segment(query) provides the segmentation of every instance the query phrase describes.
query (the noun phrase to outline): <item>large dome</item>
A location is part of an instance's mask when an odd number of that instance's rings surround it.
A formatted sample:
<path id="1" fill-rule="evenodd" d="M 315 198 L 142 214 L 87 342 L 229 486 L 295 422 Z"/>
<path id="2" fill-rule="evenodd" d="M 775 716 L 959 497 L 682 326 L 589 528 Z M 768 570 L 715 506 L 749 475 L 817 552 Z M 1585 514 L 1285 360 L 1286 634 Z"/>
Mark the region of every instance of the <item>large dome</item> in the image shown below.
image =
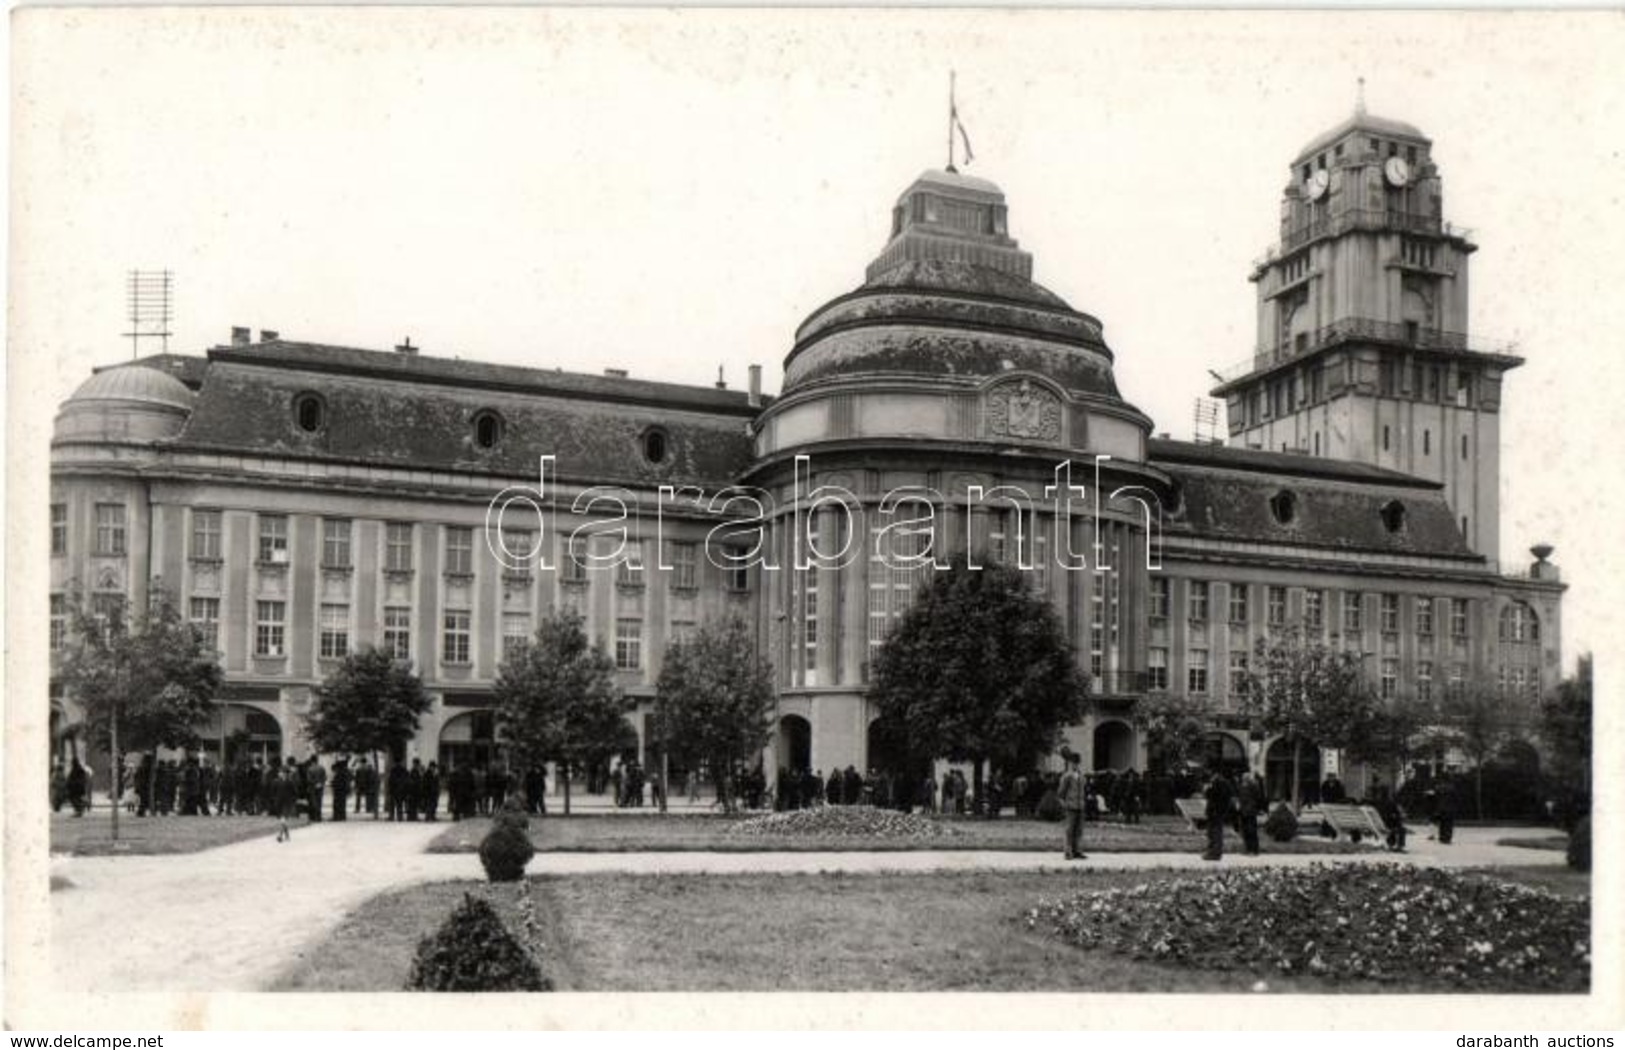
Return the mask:
<path id="1" fill-rule="evenodd" d="M 76 389 L 68 402 L 105 401 L 117 401 L 169 407 L 190 411 L 197 396 L 176 378 L 151 368 L 139 365 L 124 365 L 98 371 Z"/>
<path id="2" fill-rule="evenodd" d="M 142 365 L 125 365 L 99 371 L 82 384 L 62 406 L 55 420 L 54 439 L 56 443 L 145 443 L 177 435 L 184 426 L 197 396 L 175 377 Z"/>
<path id="3" fill-rule="evenodd" d="M 1007 234 L 1005 197 L 993 182 L 934 170 L 919 177 L 901 197 L 893 214 L 893 237 L 869 268 L 863 286 L 820 307 L 798 328 L 795 345 L 785 360 L 785 394 L 825 380 L 845 380 L 861 374 L 949 377 L 978 382 L 1014 369 L 1041 375 L 1068 392 L 1117 400 L 1111 357 L 1099 320 L 1071 308 L 1063 299 L 1031 280 L 1031 257 Z"/>

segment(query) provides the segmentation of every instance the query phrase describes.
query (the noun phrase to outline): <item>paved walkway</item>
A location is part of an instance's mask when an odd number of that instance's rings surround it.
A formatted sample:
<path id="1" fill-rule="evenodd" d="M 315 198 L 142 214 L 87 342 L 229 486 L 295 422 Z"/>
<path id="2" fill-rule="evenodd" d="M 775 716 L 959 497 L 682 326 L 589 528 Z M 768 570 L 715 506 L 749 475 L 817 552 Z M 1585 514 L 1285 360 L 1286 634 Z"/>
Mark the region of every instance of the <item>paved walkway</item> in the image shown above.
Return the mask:
<path id="1" fill-rule="evenodd" d="M 302 948 L 321 939 L 348 912 L 377 893 L 422 882 L 483 877 L 473 854 L 427 854 L 422 851 L 446 824 L 362 822 L 298 827 L 289 844 L 267 837 L 184 856 L 53 857 L 51 873 L 71 880 L 74 887 L 52 893 L 52 958 L 59 980 L 88 991 L 251 991 L 263 989 Z M 1191 853 L 1095 853 L 1084 863 L 1067 864 L 1057 854 L 979 851 L 748 853 L 542 853 L 527 868 L 533 874 L 626 873 L 757 873 L 988 870 L 1214 868 Z M 1416 865 L 1450 867 L 1563 864 L 1563 853 L 1495 846 L 1495 839 L 1529 830 L 1467 828 L 1450 847 L 1416 836 L 1404 856 L 1375 851 L 1356 854 L 1228 856 L 1225 866 L 1305 865 L 1313 862 L 1350 863 L 1397 860 Z"/>

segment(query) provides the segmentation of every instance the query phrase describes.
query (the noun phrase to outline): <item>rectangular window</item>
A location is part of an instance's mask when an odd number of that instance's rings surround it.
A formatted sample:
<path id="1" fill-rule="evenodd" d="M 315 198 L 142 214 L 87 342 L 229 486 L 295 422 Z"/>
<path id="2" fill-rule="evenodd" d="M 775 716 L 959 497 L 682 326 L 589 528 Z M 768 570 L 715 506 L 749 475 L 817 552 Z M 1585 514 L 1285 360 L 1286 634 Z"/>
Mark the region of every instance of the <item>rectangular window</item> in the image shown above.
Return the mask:
<path id="1" fill-rule="evenodd" d="M 503 613 L 503 661 L 510 660 L 518 653 L 523 651 L 531 637 L 530 620 L 529 613 Z"/>
<path id="2" fill-rule="evenodd" d="M 49 647 L 51 651 L 57 651 L 63 648 L 66 640 L 68 615 L 65 594 L 54 593 L 49 596 Z"/>
<path id="3" fill-rule="evenodd" d="M 470 660 L 471 611 L 449 609 L 444 612 L 443 621 L 443 643 L 442 658 L 444 663 L 452 665 L 467 665 Z"/>
<path id="4" fill-rule="evenodd" d="M 1150 647 L 1148 651 L 1148 689 L 1155 691 L 1165 691 L 1168 687 L 1168 649 L 1161 647 Z"/>
<path id="5" fill-rule="evenodd" d="M 97 504 L 95 508 L 96 534 L 95 553 L 102 555 L 124 555 L 126 551 L 126 507 L 122 504 Z"/>
<path id="6" fill-rule="evenodd" d="M 256 606 L 255 656 L 278 657 L 283 656 L 286 603 L 279 601 L 257 601 Z"/>
<path id="7" fill-rule="evenodd" d="M 400 522 L 391 522 L 386 525 L 386 545 L 385 570 L 392 572 L 409 572 L 413 570 L 414 525 L 410 523 Z"/>
<path id="8" fill-rule="evenodd" d="M 1345 592 L 1342 596 L 1342 618 L 1343 630 L 1345 634 L 1357 635 L 1363 630 L 1362 603 L 1363 597 L 1360 592 Z"/>
<path id="9" fill-rule="evenodd" d="M 1232 651 L 1229 656 L 1228 683 L 1228 691 L 1231 698 L 1239 699 L 1245 691 L 1248 666 L 1248 653 L 1244 651 Z"/>
<path id="10" fill-rule="evenodd" d="M 672 620 L 670 627 L 670 643 L 687 644 L 693 640 L 697 628 L 695 622 L 687 620 Z"/>
<path id="11" fill-rule="evenodd" d="M 219 624 L 220 599 L 211 597 L 192 597 L 189 604 L 189 620 L 196 627 L 205 646 L 212 650 L 219 650 L 218 628 Z"/>
<path id="12" fill-rule="evenodd" d="M 1106 605 L 1105 582 L 1097 572 L 1091 580 L 1090 603 L 1091 614 L 1090 623 L 1090 675 L 1097 677 L 1104 677 L 1106 661 Z"/>
<path id="13" fill-rule="evenodd" d="M 467 527 L 449 526 L 446 529 L 446 550 L 445 573 L 449 575 L 473 575 L 473 530 Z"/>
<path id="14" fill-rule="evenodd" d="M 1453 639 L 1464 640 L 1468 637 L 1468 599 L 1452 598 L 1450 602 L 1450 634 Z"/>
<path id="15" fill-rule="evenodd" d="M 1283 586 L 1272 586 L 1267 587 L 1267 620 L 1268 626 L 1275 627 L 1282 626 L 1286 623 L 1287 609 L 1287 588 Z"/>
<path id="16" fill-rule="evenodd" d="M 1449 670 L 1449 679 L 1447 685 L 1450 695 L 1459 697 L 1463 690 L 1466 677 L 1466 665 L 1459 662 L 1451 664 Z"/>
<path id="17" fill-rule="evenodd" d="M 1229 621 L 1232 625 L 1245 626 L 1248 622 L 1249 614 L 1248 585 L 1234 581 L 1229 587 Z"/>
<path id="18" fill-rule="evenodd" d="M 351 554 L 351 522 L 346 519 L 323 519 L 323 566 L 327 568 L 348 568 L 352 567 Z"/>
<path id="19" fill-rule="evenodd" d="M 616 620 L 615 647 L 615 662 L 618 670 L 637 670 L 641 668 L 642 630 L 642 620 L 634 618 L 622 618 Z"/>
<path id="20" fill-rule="evenodd" d="M 1305 627 L 1310 630 L 1318 632 L 1324 628 L 1324 591 L 1317 589 L 1306 589 L 1304 597 L 1304 612 L 1303 616 Z"/>
<path id="21" fill-rule="evenodd" d="M 748 591 L 750 586 L 750 569 L 744 548 L 736 548 L 731 551 L 734 559 L 726 563 L 725 576 L 726 587 L 731 593 L 744 593 Z"/>
<path id="22" fill-rule="evenodd" d="M 1397 692 L 1397 684 L 1399 668 L 1399 662 L 1397 658 L 1382 658 L 1380 669 L 1380 689 L 1381 697 L 1385 700 L 1393 699 Z"/>
<path id="23" fill-rule="evenodd" d="M 1208 691 L 1209 653 L 1207 649 L 1193 649 L 1188 650 L 1188 691 L 1193 694 L 1204 694 Z"/>
<path id="24" fill-rule="evenodd" d="M 1419 636 L 1430 637 L 1434 634 L 1434 600 L 1430 597 L 1419 597 L 1416 604 L 1416 628 Z"/>
<path id="25" fill-rule="evenodd" d="M 693 589 L 697 586 L 698 570 L 698 544 L 691 542 L 676 542 L 672 543 L 673 586 L 677 589 Z"/>
<path id="26" fill-rule="evenodd" d="M 567 542 L 567 548 L 563 563 L 564 579 L 569 582 L 584 583 L 587 577 L 588 537 L 581 535 L 571 535 Z"/>
<path id="27" fill-rule="evenodd" d="M 802 666 L 805 684 L 814 684 L 813 679 L 816 675 L 818 638 L 818 571 L 813 569 L 804 572 L 802 630 Z"/>
<path id="28" fill-rule="evenodd" d="M 319 654 L 320 658 L 337 659 L 346 656 L 349 651 L 350 623 L 350 610 L 348 604 L 323 603 L 319 610 Z"/>
<path id="29" fill-rule="evenodd" d="M 528 578 L 532 575 L 533 555 L 536 548 L 534 532 L 524 529 L 503 529 L 500 536 L 502 547 L 506 560 L 512 564 L 503 566 L 503 574 L 511 578 Z"/>
<path id="30" fill-rule="evenodd" d="M 642 547 L 641 541 L 628 539 L 625 544 L 624 556 L 617 566 L 617 583 L 622 586 L 635 587 L 642 587 L 644 583 Z"/>
<path id="31" fill-rule="evenodd" d="M 1397 634 L 1399 630 L 1400 602 L 1399 595 L 1386 593 L 1380 596 L 1380 628 L 1383 634 Z"/>
<path id="32" fill-rule="evenodd" d="M 200 561 L 218 561 L 221 556 L 221 512 L 217 510 L 193 510 L 192 515 L 191 558 Z"/>
<path id="33" fill-rule="evenodd" d="M 1423 435 L 1424 439 L 1423 444 L 1423 451 L 1424 455 L 1429 455 L 1431 447 L 1431 435 L 1430 430 L 1424 429 Z"/>
<path id="34" fill-rule="evenodd" d="M 411 608 L 404 606 L 389 606 L 384 609 L 383 649 L 393 658 L 399 660 L 409 660 L 411 656 Z"/>
<path id="35" fill-rule="evenodd" d="M 1170 579 L 1165 576 L 1153 576 L 1150 581 L 1149 616 L 1155 619 L 1166 619 L 1169 615 L 1171 599 L 1170 594 Z"/>
<path id="36" fill-rule="evenodd" d="M 54 556 L 67 554 L 68 513 L 66 504 L 57 503 L 50 505 L 51 553 Z"/>
<path id="37" fill-rule="evenodd" d="M 1209 584 L 1205 581 L 1191 581 L 1189 585 L 1188 602 L 1188 618 L 1193 621 L 1207 621 L 1209 613 Z"/>
<path id="38" fill-rule="evenodd" d="M 1432 661 L 1418 661 L 1417 668 L 1417 698 L 1425 702 L 1432 700 L 1433 666 Z"/>
<path id="39" fill-rule="evenodd" d="M 1469 457 L 1469 439 L 1467 435 L 1462 435 L 1461 440 L 1461 458 L 1466 461 Z"/>
<path id="40" fill-rule="evenodd" d="M 258 562 L 269 564 L 286 564 L 289 559 L 288 530 L 288 518 L 283 515 L 266 515 L 258 516 Z"/>

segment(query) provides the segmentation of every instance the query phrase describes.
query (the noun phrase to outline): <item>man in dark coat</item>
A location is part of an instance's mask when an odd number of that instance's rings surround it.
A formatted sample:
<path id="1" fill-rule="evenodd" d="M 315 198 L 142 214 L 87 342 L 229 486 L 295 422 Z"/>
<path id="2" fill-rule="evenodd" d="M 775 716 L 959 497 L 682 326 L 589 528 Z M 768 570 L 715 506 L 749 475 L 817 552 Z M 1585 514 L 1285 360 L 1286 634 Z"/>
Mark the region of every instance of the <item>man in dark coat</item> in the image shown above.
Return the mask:
<path id="1" fill-rule="evenodd" d="M 66 786 L 67 800 L 74 812 L 74 817 L 82 817 L 89 805 L 89 777 L 88 772 L 75 756 L 66 777 Z"/>
<path id="2" fill-rule="evenodd" d="M 473 817 L 475 813 L 475 797 L 476 783 L 472 766 L 465 761 L 454 767 L 449 776 L 450 805 L 452 820 L 458 820 Z"/>
<path id="3" fill-rule="evenodd" d="M 319 756 L 312 755 L 305 768 L 304 777 L 304 786 L 307 799 L 307 808 L 311 822 L 321 822 L 328 777 L 325 767 L 320 763 Z"/>
<path id="4" fill-rule="evenodd" d="M 156 811 L 153 796 L 154 759 L 152 753 L 144 753 L 137 767 L 135 789 L 138 802 L 138 816 L 145 816 Z"/>
<path id="5" fill-rule="evenodd" d="M 431 761 L 423 771 L 420 789 L 420 809 L 424 820 L 436 821 L 441 789 L 439 768 L 436 762 Z"/>
<path id="6" fill-rule="evenodd" d="M 1240 829 L 1244 844 L 1244 854 L 1251 856 L 1259 855 L 1260 849 L 1258 819 L 1265 806 L 1264 787 L 1261 777 L 1256 772 L 1243 776 L 1238 791 Z"/>
<path id="7" fill-rule="evenodd" d="M 1436 795 L 1435 806 L 1435 815 L 1438 825 L 1438 841 L 1442 844 L 1451 844 L 1458 810 L 1458 801 L 1453 778 L 1447 775 L 1441 779 Z"/>
<path id="8" fill-rule="evenodd" d="M 390 769 L 385 787 L 385 799 L 390 821 L 402 821 L 406 820 L 407 804 L 407 796 L 410 786 L 410 776 L 402 759 L 397 759 Z"/>
<path id="9" fill-rule="evenodd" d="M 414 757 L 407 777 L 406 820 L 411 821 L 418 821 L 423 808 L 423 781 L 424 771 L 421 759 Z"/>
<path id="10" fill-rule="evenodd" d="M 368 814 L 378 820 L 379 812 L 380 777 L 378 770 L 371 764 L 370 760 L 363 757 L 355 778 L 355 787 L 357 794 L 356 812 L 360 813 L 363 803 Z"/>
<path id="11" fill-rule="evenodd" d="M 1204 792 L 1205 802 L 1204 814 L 1208 843 L 1207 849 L 1202 855 L 1202 859 L 1215 861 L 1222 860 L 1224 827 L 1236 806 L 1235 789 L 1223 771 L 1215 769 Z"/>
<path id="12" fill-rule="evenodd" d="M 826 803 L 831 806 L 840 804 L 842 792 L 842 777 L 839 770 L 833 768 L 826 786 Z"/>
<path id="13" fill-rule="evenodd" d="M 332 821 L 341 822 L 347 820 L 348 803 L 353 781 L 352 774 L 346 757 L 340 757 L 335 763 L 331 779 L 333 799 L 332 812 Z"/>

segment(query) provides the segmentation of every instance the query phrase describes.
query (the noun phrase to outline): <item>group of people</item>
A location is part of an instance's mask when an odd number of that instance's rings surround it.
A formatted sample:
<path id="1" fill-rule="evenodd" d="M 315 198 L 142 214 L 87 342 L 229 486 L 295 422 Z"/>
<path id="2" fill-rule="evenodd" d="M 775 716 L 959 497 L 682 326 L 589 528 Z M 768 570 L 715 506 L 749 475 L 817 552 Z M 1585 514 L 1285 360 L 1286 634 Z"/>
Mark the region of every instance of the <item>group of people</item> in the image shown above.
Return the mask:
<path id="1" fill-rule="evenodd" d="M 64 805 L 71 807 L 74 816 L 81 817 L 89 807 L 90 773 L 75 756 L 67 768 L 59 757 L 53 761 L 50 779 L 50 802 L 53 812 L 60 812 Z"/>

